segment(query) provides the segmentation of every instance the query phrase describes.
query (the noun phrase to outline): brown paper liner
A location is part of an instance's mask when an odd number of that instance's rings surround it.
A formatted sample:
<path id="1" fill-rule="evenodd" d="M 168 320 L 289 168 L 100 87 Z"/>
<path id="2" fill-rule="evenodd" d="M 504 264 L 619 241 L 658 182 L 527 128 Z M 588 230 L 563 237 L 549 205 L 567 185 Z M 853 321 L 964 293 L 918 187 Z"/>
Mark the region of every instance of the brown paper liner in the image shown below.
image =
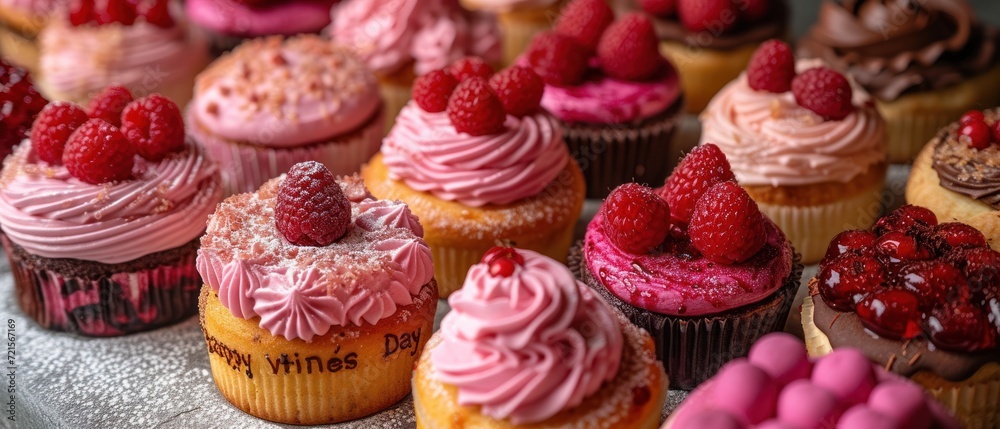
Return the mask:
<path id="1" fill-rule="evenodd" d="M 363 417 L 387 408 L 408 395 L 414 366 L 431 334 L 438 299 L 434 280 L 424 286 L 412 305 L 399 308 L 393 315 L 373 325 L 342 327 L 334 327 L 326 334 L 307 342 L 300 339 L 287 340 L 259 327 L 259 317 L 248 320 L 235 317 L 221 303 L 209 286 L 204 286 L 200 298 L 201 325 L 205 337 L 212 374 L 219 391 L 233 405 L 253 416 L 280 423 L 310 425 L 335 423 Z M 407 348 L 402 348 L 404 335 L 419 331 L 419 339 L 406 340 Z"/>
<path id="2" fill-rule="evenodd" d="M 766 334 L 783 330 L 792 302 L 799 287 L 803 266 L 796 255 L 791 272 L 782 287 L 762 301 L 714 315 L 699 317 L 682 317 L 661 315 L 634 306 L 620 299 L 605 288 L 588 270 L 582 254 L 582 240 L 571 249 L 568 266 L 581 280 L 597 292 L 638 326 L 648 331 L 656 344 L 657 355 L 663 363 L 670 377 L 672 389 L 690 390 L 714 375 L 723 365 L 731 360 L 746 356 L 753 343 Z"/>
<path id="3" fill-rule="evenodd" d="M 681 155 L 681 150 L 672 142 L 677 125 L 677 114 L 684 103 L 680 99 L 671 108 L 660 114 L 634 125 L 610 125 L 604 124 L 564 123 L 564 137 L 572 158 L 576 160 L 584 174 L 588 199 L 603 199 L 617 186 L 630 182 L 644 183 L 654 187 L 661 186 Z"/>

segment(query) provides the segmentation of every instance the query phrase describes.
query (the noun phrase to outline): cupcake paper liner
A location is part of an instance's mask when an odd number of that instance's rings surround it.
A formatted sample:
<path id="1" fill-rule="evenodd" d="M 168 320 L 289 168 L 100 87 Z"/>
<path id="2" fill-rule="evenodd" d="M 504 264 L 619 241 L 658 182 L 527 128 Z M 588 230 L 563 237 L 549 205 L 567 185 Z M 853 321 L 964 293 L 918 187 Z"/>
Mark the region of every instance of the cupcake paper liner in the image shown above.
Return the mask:
<path id="1" fill-rule="evenodd" d="M 727 362 L 747 355 L 753 343 L 766 334 L 783 330 L 793 299 L 799 287 L 803 266 L 796 255 L 791 272 L 783 286 L 771 295 L 758 302 L 718 314 L 700 317 L 682 317 L 661 315 L 634 306 L 620 299 L 605 288 L 589 271 L 583 258 L 581 241 L 570 251 L 569 266 L 579 278 L 625 315 L 635 324 L 650 333 L 656 345 L 656 351 L 670 377 L 670 385 L 672 389 L 690 390 L 714 375 Z"/>
<path id="2" fill-rule="evenodd" d="M 402 109 L 411 99 L 412 93 L 411 88 L 413 83 L 406 84 L 399 82 L 384 80 L 380 80 L 380 92 L 384 103 L 385 117 L 383 134 L 387 133 L 391 129 L 395 122 L 396 117 Z"/>
<path id="3" fill-rule="evenodd" d="M 197 246 L 192 246 L 181 253 L 179 258 L 151 268 L 127 272 L 110 273 L 98 276 L 72 275 L 40 267 L 26 255 L 24 250 L 12 243 L 6 236 L 2 236 L 3 246 L 9 258 L 15 282 L 15 293 L 22 310 L 44 328 L 100 337 L 116 336 L 149 330 L 181 321 L 195 314 L 201 280 L 195 265 Z M 89 261 L 77 261 L 82 264 L 101 264 Z"/>
<path id="4" fill-rule="evenodd" d="M 500 13 L 497 14 L 503 40 L 503 61 L 505 65 L 514 64 L 519 56 L 526 51 L 534 36 L 543 31 L 550 29 L 557 18 L 561 5 L 557 4 L 542 8 L 533 8 Z"/>
<path id="5" fill-rule="evenodd" d="M 731 50 L 721 50 L 695 46 L 673 41 L 660 41 L 660 52 L 669 59 L 676 69 L 680 78 L 686 101 L 685 109 L 687 113 L 697 114 L 703 111 L 715 94 L 727 84 L 738 77 L 746 68 L 752 55 L 758 47 L 758 43 L 753 43 Z"/>

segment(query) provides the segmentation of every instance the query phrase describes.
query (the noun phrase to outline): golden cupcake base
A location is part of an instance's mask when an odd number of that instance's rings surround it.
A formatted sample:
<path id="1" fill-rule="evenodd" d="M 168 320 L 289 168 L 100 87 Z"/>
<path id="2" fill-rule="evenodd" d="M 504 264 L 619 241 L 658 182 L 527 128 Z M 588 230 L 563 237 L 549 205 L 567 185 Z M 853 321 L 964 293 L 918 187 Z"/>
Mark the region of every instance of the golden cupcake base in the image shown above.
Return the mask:
<path id="1" fill-rule="evenodd" d="M 731 50 L 720 50 L 690 46 L 684 43 L 672 41 L 660 41 L 660 52 L 669 59 L 676 69 L 680 78 L 686 102 L 685 107 L 688 113 L 697 114 L 703 111 L 715 94 L 730 82 L 738 77 L 746 67 L 757 48 L 758 44 L 750 44 Z"/>

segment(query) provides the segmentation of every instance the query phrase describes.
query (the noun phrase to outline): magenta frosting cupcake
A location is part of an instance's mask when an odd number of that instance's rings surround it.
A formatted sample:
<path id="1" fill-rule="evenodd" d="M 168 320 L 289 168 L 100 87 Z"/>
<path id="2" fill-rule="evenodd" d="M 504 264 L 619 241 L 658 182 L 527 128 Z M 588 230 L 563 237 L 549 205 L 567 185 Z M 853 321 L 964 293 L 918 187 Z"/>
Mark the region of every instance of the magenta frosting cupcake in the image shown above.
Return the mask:
<path id="1" fill-rule="evenodd" d="M 186 0 L 184 4 L 185 13 L 190 21 L 209 39 L 213 53 L 217 56 L 235 47 L 245 40 L 263 36 L 278 35 L 291 36 L 303 33 L 317 33 L 330 23 L 329 8 L 340 0 Z"/>
<path id="2" fill-rule="evenodd" d="M 227 194 L 253 191 L 269 179 L 286 172 L 295 163 L 308 160 L 320 161 L 336 175 L 352 174 L 379 149 L 383 124 L 383 113 L 376 78 L 362 62 L 345 48 L 333 45 L 317 36 L 306 35 L 288 39 L 276 37 L 249 41 L 217 60 L 198 77 L 194 99 L 188 113 L 188 130 L 197 142 L 204 146 L 221 167 Z"/>

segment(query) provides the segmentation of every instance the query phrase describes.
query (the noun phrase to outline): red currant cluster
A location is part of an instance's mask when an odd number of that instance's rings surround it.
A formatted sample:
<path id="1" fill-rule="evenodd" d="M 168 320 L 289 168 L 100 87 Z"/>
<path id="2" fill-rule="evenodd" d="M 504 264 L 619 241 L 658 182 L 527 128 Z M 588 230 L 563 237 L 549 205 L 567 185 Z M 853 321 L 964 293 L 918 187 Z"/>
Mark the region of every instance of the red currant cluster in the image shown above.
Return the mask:
<path id="1" fill-rule="evenodd" d="M 967 144 L 974 149 L 981 150 L 988 148 L 992 143 L 996 143 L 1000 144 L 1000 121 L 994 121 L 991 125 L 982 111 L 973 110 L 965 113 L 960 119 L 959 136 L 960 141 Z"/>

